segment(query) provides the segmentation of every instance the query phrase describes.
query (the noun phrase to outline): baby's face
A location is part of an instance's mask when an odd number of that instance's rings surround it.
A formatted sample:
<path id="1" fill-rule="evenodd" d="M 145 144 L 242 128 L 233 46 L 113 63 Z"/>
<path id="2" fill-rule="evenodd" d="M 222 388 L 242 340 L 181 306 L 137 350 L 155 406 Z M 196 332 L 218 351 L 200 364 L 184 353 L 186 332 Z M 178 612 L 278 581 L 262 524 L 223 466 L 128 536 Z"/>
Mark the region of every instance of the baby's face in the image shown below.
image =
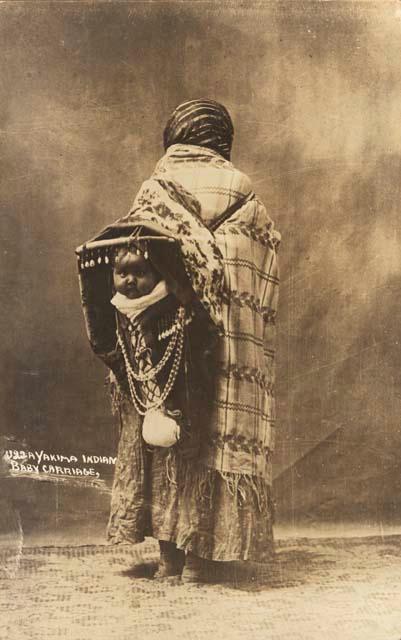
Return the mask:
<path id="1" fill-rule="evenodd" d="M 160 280 L 160 276 L 154 268 L 149 260 L 146 260 L 142 255 L 138 255 L 128 252 L 117 254 L 113 271 L 113 279 L 115 290 L 130 299 L 135 299 L 143 296 L 149 294 Z"/>

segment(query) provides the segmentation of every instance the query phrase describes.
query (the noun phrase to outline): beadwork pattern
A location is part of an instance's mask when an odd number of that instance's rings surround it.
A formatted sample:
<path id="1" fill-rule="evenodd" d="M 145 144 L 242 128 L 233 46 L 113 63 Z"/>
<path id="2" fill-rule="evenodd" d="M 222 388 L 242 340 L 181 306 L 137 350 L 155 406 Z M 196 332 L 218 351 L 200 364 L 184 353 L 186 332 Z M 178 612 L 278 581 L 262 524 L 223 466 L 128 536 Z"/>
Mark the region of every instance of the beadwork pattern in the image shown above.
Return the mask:
<path id="1" fill-rule="evenodd" d="M 140 415 L 145 415 L 148 410 L 160 408 L 163 404 L 173 389 L 178 373 L 183 355 L 185 324 L 185 307 L 179 307 L 176 316 L 175 329 L 162 357 L 157 364 L 144 373 L 136 372 L 132 366 L 123 340 L 117 329 L 117 340 L 123 354 L 131 398 L 136 409 Z M 155 379 L 157 375 L 166 365 L 172 357 L 171 368 L 164 389 L 160 391 L 159 397 L 155 399 L 146 396 L 145 385 L 141 384 L 141 390 L 145 398 L 141 398 L 135 386 L 135 381 L 141 383 Z"/>

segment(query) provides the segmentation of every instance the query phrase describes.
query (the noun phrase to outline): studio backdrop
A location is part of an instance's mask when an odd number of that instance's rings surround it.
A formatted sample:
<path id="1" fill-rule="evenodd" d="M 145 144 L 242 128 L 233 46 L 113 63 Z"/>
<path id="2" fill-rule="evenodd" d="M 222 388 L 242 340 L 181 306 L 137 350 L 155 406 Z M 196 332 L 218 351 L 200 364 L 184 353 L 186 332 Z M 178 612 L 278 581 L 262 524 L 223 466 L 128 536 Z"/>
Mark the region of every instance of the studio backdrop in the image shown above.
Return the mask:
<path id="1" fill-rule="evenodd" d="M 400 203 L 401 135 L 399 112 L 401 84 L 401 10 L 396 3 L 337 2 L 245 3 L 41 3 L 8 3 L 2 8 L 1 123 L 1 353 L 0 408 L 4 450 L 40 452 L 67 457 L 97 456 L 96 470 L 106 486 L 110 484 L 118 434 L 103 381 L 107 371 L 91 352 L 86 338 L 79 296 L 75 247 L 106 225 L 127 212 L 142 181 L 149 176 L 162 153 L 162 131 L 170 111 L 181 101 L 202 97 L 218 100 L 227 106 L 235 125 L 233 160 L 250 178 L 282 235 L 280 254 L 281 280 L 277 354 L 277 449 L 275 459 L 275 489 L 280 519 L 303 517 L 315 522 L 351 520 L 398 520 L 401 510 L 401 353 L 400 338 L 401 296 Z M 95 510 L 101 527 L 106 523 L 108 493 L 100 489 L 40 481 L 29 473 L 8 483 L 7 499 L 21 506 L 28 530 L 57 524 L 57 517 L 79 526 L 86 508 Z"/>

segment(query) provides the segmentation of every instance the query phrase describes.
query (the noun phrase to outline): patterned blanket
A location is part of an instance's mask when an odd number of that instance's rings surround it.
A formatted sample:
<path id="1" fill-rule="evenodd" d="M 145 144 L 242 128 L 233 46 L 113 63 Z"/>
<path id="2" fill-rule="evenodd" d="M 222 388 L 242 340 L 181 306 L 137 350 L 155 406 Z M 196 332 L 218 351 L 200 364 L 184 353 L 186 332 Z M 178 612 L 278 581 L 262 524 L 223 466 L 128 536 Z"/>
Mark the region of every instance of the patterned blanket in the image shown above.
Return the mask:
<path id="1" fill-rule="evenodd" d="M 213 402 L 212 419 L 205 424 L 201 463 L 222 473 L 259 477 L 271 484 L 271 456 L 274 446 L 275 411 L 274 396 L 275 324 L 279 284 L 277 253 L 280 236 L 262 203 L 253 192 L 249 179 L 228 161 L 209 149 L 187 145 L 173 145 L 159 162 L 152 177 L 142 185 L 126 221 L 148 225 L 150 221 L 175 237 L 180 245 L 187 273 L 198 296 L 219 328 L 217 382 Z M 227 208 L 245 198 L 245 203 L 213 233 L 208 230 Z"/>

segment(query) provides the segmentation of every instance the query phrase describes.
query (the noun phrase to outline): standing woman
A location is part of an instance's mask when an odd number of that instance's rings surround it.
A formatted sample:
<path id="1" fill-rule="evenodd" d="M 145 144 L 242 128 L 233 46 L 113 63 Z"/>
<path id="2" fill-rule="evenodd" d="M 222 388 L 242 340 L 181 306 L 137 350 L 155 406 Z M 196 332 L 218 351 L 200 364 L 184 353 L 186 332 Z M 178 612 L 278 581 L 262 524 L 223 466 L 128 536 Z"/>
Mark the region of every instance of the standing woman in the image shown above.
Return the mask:
<path id="1" fill-rule="evenodd" d="M 278 293 L 277 249 L 280 238 L 265 208 L 253 191 L 249 179 L 229 162 L 234 131 L 231 119 L 224 106 L 209 100 L 193 100 L 176 107 L 163 131 L 165 152 L 150 179 L 143 183 L 128 215 L 107 228 L 94 241 L 78 248 L 82 302 L 91 348 L 112 370 L 115 404 L 122 422 L 107 538 L 113 543 L 139 543 L 149 534 L 160 541 L 159 578 L 182 574 L 183 581 L 194 582 L 206 580 L 210 561 L 226 562 L 244 560 L 269 564 L 273 551 L 271 473 L 275 421 L 274 398 L 275 321 Z M 164 290 L 162 299 L 149 289 L 145 302 L 131 323 L 132 304 L 116 306 L 116 275 L 121 261 L 134 262 L 126 253 L 148 259 L 158 291 Z M 159 434 L 167 427 L 166 417 L 170 419 L 169 428 L 178 423 L 177 437 L 170 439 Z M 153 384 L 152 394 L 144 388 L 146 365 Z M 139 360 L 147 352 L 147 364 Z M 176 354 L 166 358 L 167 349 Z M 182 341 L 181 356 L 176 353 Z M 176 346 L 170 347 L 169 336 Z"/>

